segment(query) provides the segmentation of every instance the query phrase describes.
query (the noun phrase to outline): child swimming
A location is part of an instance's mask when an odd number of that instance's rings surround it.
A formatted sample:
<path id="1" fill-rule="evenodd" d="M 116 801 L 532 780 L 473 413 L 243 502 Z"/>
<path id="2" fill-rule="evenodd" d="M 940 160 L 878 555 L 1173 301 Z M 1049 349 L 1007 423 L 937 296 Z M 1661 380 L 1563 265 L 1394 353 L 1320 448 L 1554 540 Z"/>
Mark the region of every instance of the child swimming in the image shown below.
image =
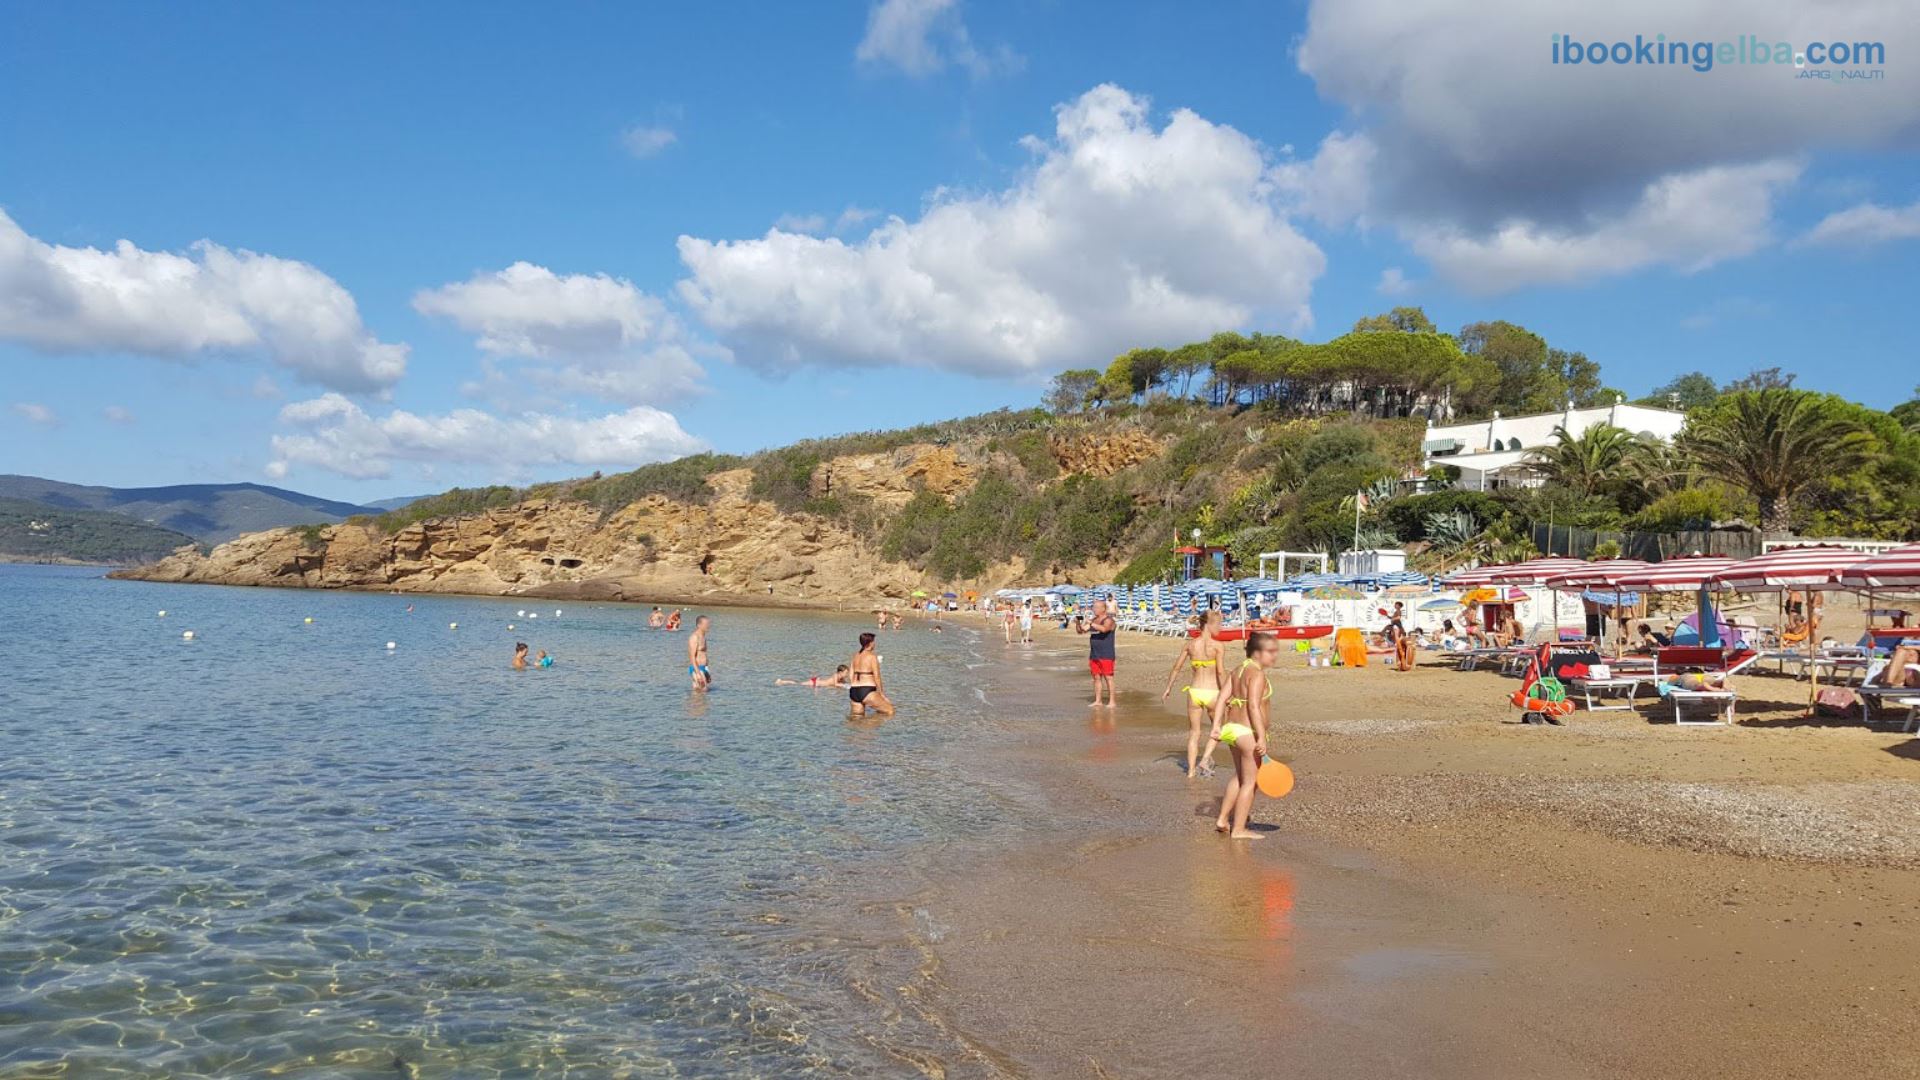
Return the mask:
<path id="1" fill-rule="evenodd" d="M 849 665 L 843 664 L 838 666 L 832 676 L 811 676 L 805 679 L 775 678 L 774 686 L 831 687 L 840 687 L 848 684 L 850 677 Z"/>
<path id="2" fill-rule="evenodd" d="M 1265 672 L 1278 659 L 1279 640 L 1270 633 L 1255 631 L 1248 636 L 1245 648 L 1247 656 L 1231 679 L 1231 696 L 1216 706 L 1213 736 L 1230 747 L 1234 765 L 1215 825 L 1216 830 L 1238 840 L 1258 840 L 1264 837 L 1247 829 L 1260 766 L 1267 745 L 1268 713 L 1272 690 Z M 1235 719 L 1220 722 L 1229 715 Z"/>
<path id="3" fill-rule="evenodd" d="M 1175 682 L 1184 668 L 1189 672 L 1189 685 L 1185 687 L 1189 732 L 1186 761 L 1188 778 L 1213 771 L 1212 760 L 1218 742 L 1207 740 L 1205 755 L 1201 753 L 1202 736 L 1209 727 L 1209 717 L 1224 686 L 1223 664 L 1226 652 L 1215 636 L 1222 618 L 1221 611 L 1210 609 L 1202 616 L 1199 636 L 1190 639 L 1175 659 L 1162 697 L 1164 702 L 1170 696 Z"/>

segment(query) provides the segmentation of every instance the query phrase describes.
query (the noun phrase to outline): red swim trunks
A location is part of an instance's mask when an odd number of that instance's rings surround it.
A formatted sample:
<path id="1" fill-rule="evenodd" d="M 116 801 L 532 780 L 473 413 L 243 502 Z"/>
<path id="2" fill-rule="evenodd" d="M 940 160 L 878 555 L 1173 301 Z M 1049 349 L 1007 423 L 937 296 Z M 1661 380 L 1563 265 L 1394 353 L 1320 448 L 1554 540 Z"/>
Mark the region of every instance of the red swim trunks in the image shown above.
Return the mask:
<path id="1" fill-rule="evenodd" d="M 1089 666 L 1091 673 L 1096 676 L 1112 676 L 1115 672 L 1115 659 L 1090 659 Z"/>

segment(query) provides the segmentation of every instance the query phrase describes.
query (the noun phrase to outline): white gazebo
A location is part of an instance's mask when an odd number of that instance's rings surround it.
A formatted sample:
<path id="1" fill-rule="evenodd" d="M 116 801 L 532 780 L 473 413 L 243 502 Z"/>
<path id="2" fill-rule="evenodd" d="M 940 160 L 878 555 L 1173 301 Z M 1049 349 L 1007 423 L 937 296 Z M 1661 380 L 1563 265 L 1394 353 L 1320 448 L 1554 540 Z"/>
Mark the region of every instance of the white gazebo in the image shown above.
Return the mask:
<path id="1" fill-rule="evenodd" d="M 1301 552 L 1275 551 L 1258 554 L 1258 576 L 1281 582 L 1285 582 L 1287 566 L 1290 561 L 1312 561 L 1317 563 L 1319 572 L 1324 574 L 1327 570 L 1328 555 L 1320 552 Z M 1267 567 L 1270 561 L 1275 564 L 1275 572 L 1269 576 Z"/>

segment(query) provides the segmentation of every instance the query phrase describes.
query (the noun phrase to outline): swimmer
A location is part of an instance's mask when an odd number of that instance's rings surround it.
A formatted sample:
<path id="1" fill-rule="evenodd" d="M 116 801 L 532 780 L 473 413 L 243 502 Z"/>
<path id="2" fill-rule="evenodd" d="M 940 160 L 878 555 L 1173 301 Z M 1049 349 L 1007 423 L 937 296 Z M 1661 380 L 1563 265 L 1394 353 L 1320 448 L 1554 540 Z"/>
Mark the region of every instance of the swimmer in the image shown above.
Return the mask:
<path id="1" fill-rule="evenodd" d="M 832 676 L 812 676 L 802 680 L 779 678 L 774 679 L 774 686 L 797 686 L 813 688 L 822 687 L 840 687 L 848 684 L 850 677 L 849 665 L 843 664 L 838 666 Z"/>
<path id="2" fill-rule="evenodd" d="M 660 607 L 655 606 L 650 613 L 647 624 L 651 629 L 660 629 L 665 625 L 666 617 L 664 613 Z"/>
<path id="3" fill-rule="evenodd" d="M 876 609 L 874 613 L 876 616 L 876 630 L 887 630 L 888 616 L 885 611 Z"/>
<path id="4" fill-rule="evenodd" d="M 702 615 L 696 618 L 693 631 L 687 640 L 688 672 L 693 690 L 703 691 L 711 688 L 713 680 L 708 664 L 707 635 L 710 624 L 709 617 Z"/>
<path id="5" fill-rule="evenodd" d="M 528 665 L 527 659 L 528 647 L 525 643 L 516 643 L 512 660 L 512 667 L 516 670 L 525 670 Z"/>
<path id="6" fill-rule="evenodd" d="M 1199 636 L 1189 640 L 1173 662 L 1162 697 L 1163 702 L 1170 696 L 1175 682 L 1184 668 L 1188 672 L 1189 684 L 1184 690 L 1189 731 L 1186 762 L 1188 779 L 1202 774 L 1211 775 L 1214 770 L 1212 760 L 1219 742 L 1208 738 L 1204 755 L 1200 752 L 1203 735 L 1210 729 L 1209 718 L 1225 684 L 1225 650 L 1215 636 L 1221 620 L 1221 612 L 1210 610 L 1202 616 Z"/>
<path id="7" fill-rule="evenodd" d="M 879 659 L 873 648 L 876 637 L 872 632 L 859 635 L 859 647 L 848 665 L 848 683 L 850 704 L 850 719 L 878 713 L 883 716 L 892 716 L 896 708 L 884 692 Z"/>
<path id="8" fill-rule="evenodd" d="M 903 621 L 899 613 L 894 613 L 891 618 L 891 629 L 896 632 L 902 630 Z"/>
<path id="9" fill-rule="evenodd" d="M 1247 828 L 1257 785 L 1258 771 L 1267 746 L 1268 714 L 1272 689 L 1265 672 L 1279 657 L 1279 640 L 1268 632 L 1256 631 L 1247 636 L 1246 656 L 1231 680 L 1231 697 L 1216 704 L 1213 736 L 1230 747 L 1234 765 L 1215 825 L 1216 830 L 1238 840 L 1265 839 Z"/>
<path id="10" fill-rule="evenodd" d="M 534 661 L 535 665 L 542 668 L 549 668 L 553 666 L 554 659 L 544 650 L 540 650 L 537 654 Z"/>
<path id="11" fill-rule="evenodd" d="M 682 613 L 679 609 L 675 609 L 666 619 L 664 625 L 664 629 L 668 631 L 679 631 L 682 618 Z"/>

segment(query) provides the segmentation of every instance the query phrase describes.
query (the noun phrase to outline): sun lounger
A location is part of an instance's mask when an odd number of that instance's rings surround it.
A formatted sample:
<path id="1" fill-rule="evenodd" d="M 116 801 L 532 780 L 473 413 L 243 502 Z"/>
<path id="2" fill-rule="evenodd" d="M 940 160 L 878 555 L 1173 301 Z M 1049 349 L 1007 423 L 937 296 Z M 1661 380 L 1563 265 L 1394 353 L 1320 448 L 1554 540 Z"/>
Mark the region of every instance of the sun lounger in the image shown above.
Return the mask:
<path id="1" fill-rule="evenodd" d="M 1649 680 L 1647 676 L 1622 675 L 1612 675 L 1606 678 L 1575 678 L 1570 680 L 1571 688 L 1583 696 L 1588 711 L 1621 711 L 1633 709 L 1638 688 Z M 1621 704 L 1603 705 L 1595 704 L 1596 694 L 1604 701 L 1610 691 L 1625 691 Z"/>
<path id="2" fill-rule="evenodd" d="M 1911 708 L 1908 699 L 1916 699 L 1915 688 L 1871 685 L 1853 688 L 1860 702 L 1863 722 L 1869 725 L 1886 722 L 1885 715 L 1888 705 Z M 1910 724 L 1914 717 L 1910 711 L 1908 719 Z"/>
<path id="3" fill-rule="evenodd" d="M 1717 726 L 1732 723 L 1737 695 L 1733 690 L 1701 690 L 1695 691 L 1672 689 L 1667 695 L 1673 704 L 1676 726 Z M 1709 709 L 1708 715 L 1713 718 L 1705 720 L 1690 720 L 1686 718 L 1690 707 L 1697 714 L 1702 707 Z"/>
<path id="4" fill-rule="evenodd" d="M 1502 648 L 1470 648 L 1472 649 L 1456 650 L 1448 654 L 1449 658 L 1456 659 L 1459 671 L 1474 671 L 1482 659 L 1508 655 L 1509 650 Z"/>
<path id="5" fill-rule="evenodd" d="M 1902 727 L 1902 731 L 1906 733 L 1920 733 L 1920 697 L 1894 698 L 1894 704 L 1904 706 L 1908 709 L 1908 714 L 1905 722 Z"/>

